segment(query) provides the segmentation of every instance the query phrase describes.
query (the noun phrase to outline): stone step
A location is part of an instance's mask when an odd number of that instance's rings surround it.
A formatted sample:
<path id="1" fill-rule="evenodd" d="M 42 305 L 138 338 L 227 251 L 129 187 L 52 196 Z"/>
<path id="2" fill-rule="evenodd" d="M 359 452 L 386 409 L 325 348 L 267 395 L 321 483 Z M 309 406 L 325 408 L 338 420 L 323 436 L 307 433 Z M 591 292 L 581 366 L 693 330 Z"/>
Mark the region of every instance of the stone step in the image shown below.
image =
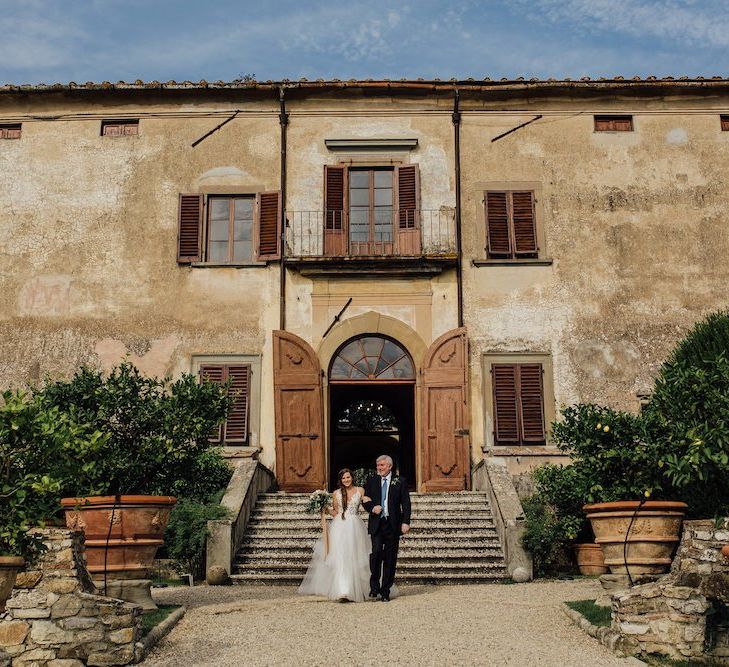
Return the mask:
<path id="1" fill-rule="evenodd" d="M 448 564 L 492 563 L 501 560 L 503 555 L 500 549 L 486 549 L 472 550 L 466 553 L 443 549 L 438 551 L 412 550 L 403 549 L 398 554 L 398 564 L 404 565 L 410 563 L 422 563 L 426 562 L 432 565 L 439 565 L 443 560 L 447 559 Z M 310 549 L 292 551 L 280 551 L 276 550 L 266 551 L 240 551 L 234 562 L 241 567 L 250 564 L 266 565 L 271 563 L 293 565 L 304 563 L 308 565 L 312 553 Z"/>
<path id="2" fill-rule="evenodd" d="M 482 529 L 494 529 L 493 523 L 478 519 L 454 518 L 452 519 L 436 519 L 425 521 L 413 520 L 410 525 L 413 531 L 451 531 Z M 319 520 L 305 519 L 293 519 L 289 518 L 276 520 L 262 519 L 252 519 L 249 523 L 250 530 L 288 529 L 293 530 L 309 530 L 320 527 Z"/>
<path id="3" fill-rule="evenodd" d="M 492 514 L 488 509 L 468 510 L 443 509 L 436 509 L 432 510 L 413 510 L 410 522 L 432 520 L 465 519 L 482 520 L 488 522 L 492 522 Z M 273 520 L 282 521 L 295 519 L 297 520 L 320 521 L 320 516 L 297 511 L 285 512 L 257 509 L 252 512 L 251 520 Z M 366 520 L 368 515 L 365 511 L 358 514 L 361 519 Z"/>
<path id="4" fill-rule="evenodd" d="M 396 585 L 411 584 L 423 584 L 446 585 L 496 583 L 508 580 L 508 576 L 505 569 L 478 573 L 467 572 L 463 573 L 452 573 L 442 574 L 436 571 L 406 573 L 398 572 L 396 578 Z M 233 584 L 290 585 L 298 587 L 304 576 L 296 573 L 264 572 L 233 573 L 230 578 Z"/>
<path id="5" fill-rule="evenodd" d="M 505 569 L 503 563 L 491 561 L 472 561 L 461 563 L 452 563 L 448 561 L 441 562 L 436 565 L 425 561 L 411 561 L 402 563 L 398 557 L 397 566 L 398 572 L 410 572 L 435 571 L 442 573 L 451 572 L 490 572 L 495 570 L 499 571 Z M 262 571 L 267 572 L 301 572 L 302 578 L 309 564 L 308 560 L 304 562 L 267 563 L 247 563 L 238 569 L 248 572 Z"/>
<path id="6" fill-rule="evenodd" d="M 403 555 L 423 555 L 427 557 L 436 556 L 445 558 L 456 557 L 479 557 L 484 553 L 501 553 L 501 548 L 499 544 L 481 543 L 475 544 L 455 545 L 444 542 L 433 545 L 424 546 L 420 543 L 414 542 L 402 542 L 398 554 Z M 314 544 L 300 542 L 279 546 L 272 546 L 270 542 L 248 543 L 244 544 L 238 552 L 238 556 L 255 554 L 260 555 L 300 557 L 310 558 Z"/>
<path id="7" fill-rule="evenodd" d="M 441 539 L 449 541 L 458 540 L 462 538 L 466 540 L 488 540 L 499 539 L 495 528 L 485 528 L 464 530 L 456 529 L 452 530 L 440 529 L 433 531 L 426 528 L 414 528 L 402 539 L 407 541 L 420 539 L 435 540 Z M 246 532 L 246 538 L 286 540 L 307 539 L 315 540 L 322 534 L 318 525 L 293 529 L 283 527 L 277 528 L 273 527 L 252 529 Z"/>
<path id="8" fill-rule="evenodd" d="M 452 492 L 411 492 L 409 496 L 413 499 L 428 498 L 455 498 L 478 497 L 488 498 L 488 494 L 480 491 L 456 491 Z M 260 493 L 258 497 L 262 499 L 278 499 L 282 498 L 287 499 L 308 499 L 311 493 L 289 492 L 277 491 L 279 492 L 268 492 Z"/>
<path id="9" fill-rule="evenodd" d="M 489 505 L 488 497 L 484 495 L 459 497 L 449 496 L 439 496 L 432 494 L 418 497 L 411 495 L 411 505 L 415 507 L 417 506 L 436 505 Z M 272 497 L 258 496 L 258 504 L 265 506 L 298 506 L 305 507 L 308 503 L 308 497 L 302 498 L 279 497 L 270 498 Z"/>
<path id="10" fill-rule="evenodd" d="M 500 550 L 501 546 L 498 537 L 464 537 L 460 536 L 448 537 L 437 537 L 419 536 L 411 534 L 401 539 L 400 553 L 407 548 L 428 549 L 448 549 L 461 550 L 491 548 Z M 245 536 L 242 543 L 242 550 L 288 550 L 311 549 L 319 535 L 292 539 L 288 538 L 284 539 L 279 537 L 265 534 L 256 536 Z"/>

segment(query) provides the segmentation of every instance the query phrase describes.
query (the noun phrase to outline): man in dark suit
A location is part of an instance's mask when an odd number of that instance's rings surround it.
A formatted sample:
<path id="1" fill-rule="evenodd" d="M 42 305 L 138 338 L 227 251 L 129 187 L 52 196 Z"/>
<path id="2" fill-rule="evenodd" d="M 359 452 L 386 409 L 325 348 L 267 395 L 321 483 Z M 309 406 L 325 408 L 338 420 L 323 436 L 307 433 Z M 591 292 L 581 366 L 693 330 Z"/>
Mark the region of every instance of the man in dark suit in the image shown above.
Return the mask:
<path id="1" fill-rule="evenodd" d="M 388 455 L 381 455 L 376 462 L 377 475 L 369 479 L 365 486 L 365 494 L 368 499 L 362 504 L 369 514 L 368 529 L 372 543 L 372 552 L 370 556 L 370 597 L 381 596 L 382 601 L 389 601 L 390 591 L 393 584 L 400 536 L 406 534 L 410 529 L 411 506 L 409 493 L 405 479 L 392 474 L 393 461 Z"/>

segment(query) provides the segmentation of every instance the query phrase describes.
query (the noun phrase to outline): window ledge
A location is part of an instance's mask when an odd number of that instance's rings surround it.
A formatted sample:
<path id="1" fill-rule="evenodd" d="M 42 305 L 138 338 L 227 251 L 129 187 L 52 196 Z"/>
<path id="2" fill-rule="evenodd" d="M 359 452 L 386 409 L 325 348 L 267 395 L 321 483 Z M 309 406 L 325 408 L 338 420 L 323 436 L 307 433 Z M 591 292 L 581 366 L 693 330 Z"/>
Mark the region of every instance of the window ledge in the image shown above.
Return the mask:
<path id="1" fill-rule="evenodd" d="M 485 454 L 493 456 L 556 456 L 568 458 L 570 456 L 553 446 L 546 445 L 536 446 L 497 446 L 483 449 Z"/>
<path id="2" fill-rule="evenodd" d="M 251 268 L 266 267 L 268 263 L 264 262 L 234 263 L 221 263 L 199 262 L 194 262 L 189 265 L 194 268 L 234 268 L 238 269 L 245 268 Z"/>
<path id="3" fill-rule="evenodd" d="M 551 266 L 553 263 L 553 259 L 549 258 L 526 258 L 522 259 L 473 259 L 472 262 L 473 266 L 479 267 L 490 266 Z"/>

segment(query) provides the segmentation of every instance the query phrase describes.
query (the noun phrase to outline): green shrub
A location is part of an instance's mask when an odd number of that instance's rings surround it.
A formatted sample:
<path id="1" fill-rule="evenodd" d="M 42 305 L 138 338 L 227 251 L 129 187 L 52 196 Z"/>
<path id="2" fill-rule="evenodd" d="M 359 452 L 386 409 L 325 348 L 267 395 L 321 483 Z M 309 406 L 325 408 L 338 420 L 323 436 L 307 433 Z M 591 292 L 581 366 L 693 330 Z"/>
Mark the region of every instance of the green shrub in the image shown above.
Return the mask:
<path id="1" fill-rule="evenodd" d="M 174 567 L 181 573 L 192 573 L 195 578 L 201 578 L 203 574 L 205 544 L 208 535 L 207 521 L 223 519 L 228 516 L 228 511 L 217 502 L 201 502 L 194 500 L 182 499 L 176 504 L 171 513 L 170 519 L 165 534 L 165 543 L 168 555 L 173 561 Z"/>
<path id="2" fill-rule="evenodd" d="M 107 436 L 86 422 L 73 410 L 64 412 L 39 396 L 29 396 L 21 392 L 6 391 L 2 395 L 0 410 L 0 555 L 19 555 L 31 561 L 41 547 L 40 538 L 29 536 L 28 530 L 45 522 L 59 512 L 58 498 L 61 488 L 78 480 L 89 480 L 94 477 L 96 461 L 107 440 Z"/>
<path id="3" fill-rule="evenodd" d="M 537 496 L 535 495 L 523 500 L 523 506 L 525 517 L 525 531 L 522 537 L 522 545 L 532 554 L 534 573 L 536 577 L 546 576 L 554 573 L 559 570 L 566 560 L 565 545 L 568 539 L 565 533 L 565 527 L 556 517 L 553 509 Z"/>
<path id="4" fill-rule="evenodd" d="M 674 498 L 688 501 L 690 516 L 709 517 L 729 514 L 729 314 L 722 312 L 711 315 L 697 325 L 679 344 L 659 372 L 651 399 L 644 413 L 646 439 L 660 454 L 658 464 L 674 488 Z"/>
<path id="5" fill-rule="evenodd" d="M 560 449 L 571 456 L 575 470 L 583 480 L 584 502 L 604 502 L 645 498 L 646 494 L 651 497 L 661 496 L 666 489 L 671 490 L 663 472 L 658 464 L 661 457 L 659 449 L 652 444 L 646 444 L 644 436 L 644 424 L 641 416 L 592 404 L 577 404 L 561 410 L 562 419 L 551 424 L 553 439 Z"/>
<path id="6" fill-rule="evenodd" d="M 219 481 L 222 464 L 210 462 L 216 456 L 208 453 L 210 433 L 225 419 L 230 402 L 226 387 L 210 382 L 199 382 L 195 376 L 187 374 L 175 380 L 144 377 L 131 363 L 125 362 L 105 376 L 100 371 L 86 367 L 80 369 L 71 380 L 50 382 L 36 391 L 36 395 L 65 414 L 73 414 L 108 436 L 95 456 L 95 465 L 82 477 L 67 480 L 62 491 L 65 495 L 76 496 L 113 493 L 126 493 L 166 495 L 175 491 L 205 497 L 210 491 L 200 477 L 201 470 L 216 466 L 216 486 Z"/>
<path id="7" fill-rule="evenodd" d="M 219 449 L 214 448 L 204 451 L 191 461 L 189 473 L 182 479 L 174 480 L 171 486 L 171 494 L 177 497 L 204 502 L 211 502 L 214 497 L 220 498 L 220 492 L 225 489 L 231 477 L 233 468 L 222 456 Z"/>
<path id="8" fill-rule="evenodd" d="M 525 520 L 525 533 L 523 537 L 523 546 L 532 553 L 536 577 L 552 574 L 565 567 L 569 561 L 568 546 L 575 541 L 592 541 L 593 537 L 584 513 L 581 508 L 584 503 L 585 484 L 577 469 L 572 466 L 560 466 L 548 464 L 532 470 L 532 476 L 535 482 L 535 493 L 524 502 Z"/>
<path id="9" fill-rule="evenodd" d="M 664 367 L 670 367 L 678 364 L 697 368 L 710 367 L 719 356 L 729 352 L 729 311 L 716 311 L 697 323 L 676 346 L 666 361 Z"/>

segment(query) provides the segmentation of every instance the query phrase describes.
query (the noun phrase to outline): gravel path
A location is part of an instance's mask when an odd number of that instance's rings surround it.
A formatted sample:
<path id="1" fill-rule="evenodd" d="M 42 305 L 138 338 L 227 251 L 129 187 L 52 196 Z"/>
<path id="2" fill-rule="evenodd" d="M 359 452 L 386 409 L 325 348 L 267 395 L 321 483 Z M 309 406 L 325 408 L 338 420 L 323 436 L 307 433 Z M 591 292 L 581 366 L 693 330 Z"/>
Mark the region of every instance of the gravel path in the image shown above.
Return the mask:
<path id="1" fill-rule="evenodd" d="M 154 597 L 163 604 L 185 604 L 189 609 L 183 620 L 152 652 L 143 664 L 147 667 L 254 665 L 385 665 L 500 665 L 552 667 L 626 667 L 626 663 L 570 623 L 560 608 L 561 601 L 596 597 L 599 584 L 592 580 L 504 585 L 472 585 L 441 587 L 405 586 L 400 597 L 389 602 L 341 603 L 296 595 L 293 587 L 208 587 L 157 589 Z"/>

